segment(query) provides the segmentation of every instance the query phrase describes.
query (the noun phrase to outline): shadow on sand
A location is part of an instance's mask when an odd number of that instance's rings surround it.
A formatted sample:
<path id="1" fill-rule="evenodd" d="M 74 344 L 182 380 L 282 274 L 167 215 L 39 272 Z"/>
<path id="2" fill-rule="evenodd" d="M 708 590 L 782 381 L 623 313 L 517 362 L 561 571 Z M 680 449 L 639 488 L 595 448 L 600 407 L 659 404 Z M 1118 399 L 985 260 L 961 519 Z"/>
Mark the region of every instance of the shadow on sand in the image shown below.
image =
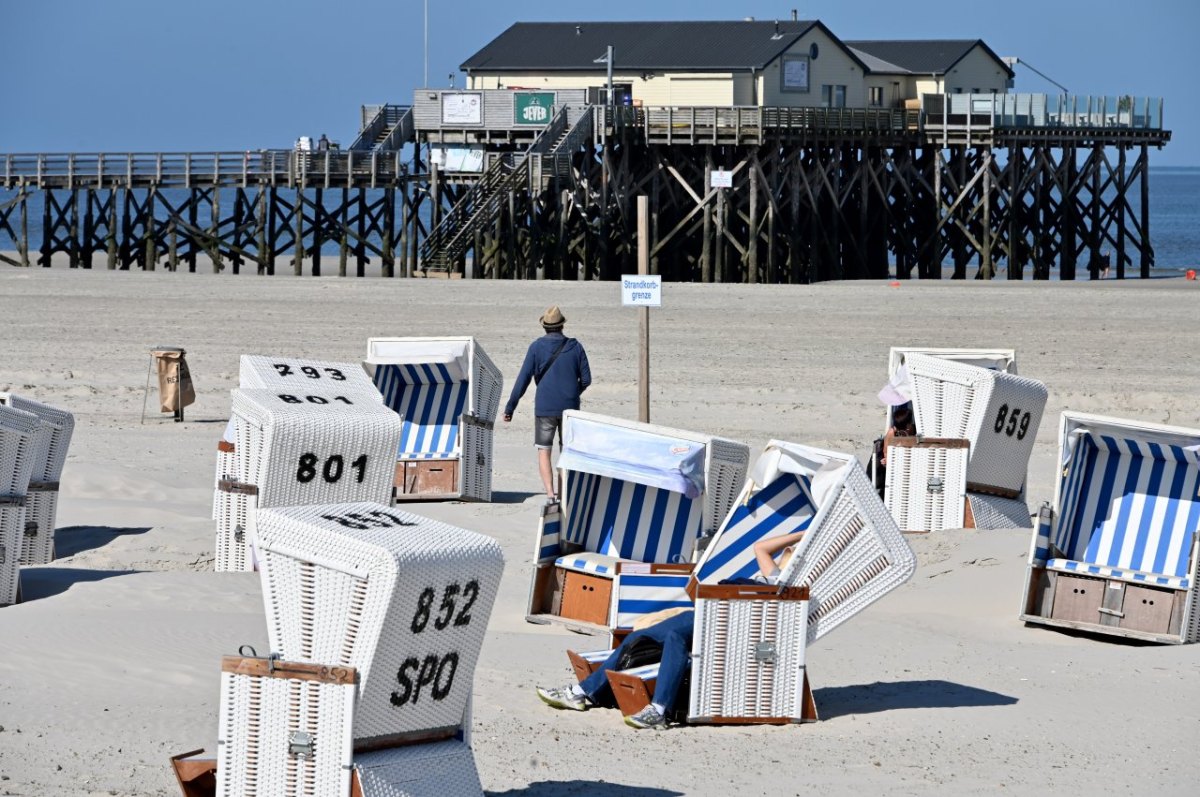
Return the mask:
<path id="1" fill-rule="evenodd" d="M 535 496 L 542 496 L 543 494 L 539 492 L 513 491 L 493 491 L 491 501 L 492 503 L 509 504 L 520 504 Z"/>
<path id="2" fill-rule="evenodd" d="M 60 559 L 72 556 L 82 552 L 102 547 L 121 536 L 141 534 L 149 531 L 151 527 L 114 527 L 92 526 L 73 526 L 56 529 L 54 537 L 55 558 Z"/>
<path id="3" fill-rule="evenodd" d="M 20 598 L 22 603 L 43 599 L 61 594 L 77 583 L 92 582 L 139 572 L 134 570 L 101 570 L 47 567 L 22 567 L 20 574 Z"/>
<path id="4" fill-rule="evenodd" d="M 915 681 L 877 682 L 870 684 L 814 689 L 814 697 L 821 719 L 827 719 L 852 714 L 863 714 L 900 709 L 925 708 L 946 708 L 1012 705 L 1018 702 L 1017 698 L 988 690 L 942 680 L 913 680 Z"/>
<path id="5" fill-rule="evenodd" d="M 583 780 L 545 781 L 530 784 L 526 787 L 505 791 L 485 793 L 491 797 L 556 797 L 560 795 L 588 795 L 588 797 L 680 797 L 685 793 L 668 789 L 599 782 Z"/>

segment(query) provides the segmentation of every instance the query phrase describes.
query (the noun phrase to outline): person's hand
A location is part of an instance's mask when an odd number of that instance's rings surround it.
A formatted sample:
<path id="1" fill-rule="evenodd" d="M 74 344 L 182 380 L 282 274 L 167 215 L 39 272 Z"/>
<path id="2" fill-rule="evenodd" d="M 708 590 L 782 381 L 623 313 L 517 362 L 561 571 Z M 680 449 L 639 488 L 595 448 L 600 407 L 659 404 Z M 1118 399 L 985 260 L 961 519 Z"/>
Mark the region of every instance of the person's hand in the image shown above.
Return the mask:
<path id="1" fill-rule="evenodd" d="M 505 413 L 503 416 L 503 421 L 507 423 L 511 421 L 512 417 L 511 413 Z"/>

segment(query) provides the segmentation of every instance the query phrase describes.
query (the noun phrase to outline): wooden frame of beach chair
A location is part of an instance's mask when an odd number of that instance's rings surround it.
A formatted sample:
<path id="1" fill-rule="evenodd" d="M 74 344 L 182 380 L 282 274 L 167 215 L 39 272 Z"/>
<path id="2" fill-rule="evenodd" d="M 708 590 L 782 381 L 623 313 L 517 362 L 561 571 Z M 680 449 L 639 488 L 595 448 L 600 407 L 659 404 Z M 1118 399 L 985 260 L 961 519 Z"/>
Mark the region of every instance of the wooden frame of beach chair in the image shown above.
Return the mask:
<path id="1" fill-rule="evenodd" d="M 1200 642 L 1200 430 L 1073 412 L 1062 413 L 1059 434 L 1060 475 L 1057 479 L 1053 504 L 1043 507 L 1032 540 L 1020 618 L 1030 623 L 1172 644 Z"/>
<path id="2" fill-rule="evenodd" d="M 764 644 L 765 655 L 787 651 L 788 660 L 803 666 L 803 649 L 908 580 L 916 568 L 916 557 L 854 456 L 773 439 L 758 458 L 736 504 L 697 565 L 691 592 L 697 599 L 697 622 L 693 642 L 693 668 L 689 716 L 699 722 L 738 719 L 742 721 L 801 721 L 816 714 L 807 687 L 801 689 L 796 671 L 788 670 L 784 681 L 758 680 L 752 685 L 727 674 L 746 664 L 728 660 Z M 724 581 L 750 579 L 758 570 L 753 549 L 755 542 L 805 531 L 782 569 L 777 586 L 746 585 L 743 593 L 723 598 L 751 603 L 800 587 L 806 600 L 802 613 L 794 604 L 763 609 L 742 606 L 719 608 L 731 613 L 732 631 L 709 626 L 700 609 L 701 598 Z M 768 691 L 780 683 L 796 686 L 780 696 Z M 745 620 L 772 613 L 789 621 Z M 736 701 L 748 700 L 739 710 Z"/>
<path id="3" fill-rule="evenodd" d="M 248 546 L 257 510 L 263 507 L 363 501 L 391 501 L 393 447 L 399 438 L 400 420 L 367 392 L 323 396 L 329 403 L 294 402 L 291 395 L 268 389 L 233 390 L 231 425 L 233 441 L 219 441 L 215 498 L 217 569 L 253 570 L 253 557 Z"/>
<path id="4" fill-rule="evenodd" d="M 11 406 L 0 405 L 0 607 L 17 603 L 19 595 L 20 553 L 23 547 L 27 518 L 28 486 L 38 458 L 36 449 L 39 435 L 44 435 L 46 425 L 37 415 Z"/>
<path id="5" fill-rule="evenodd" d="M 222 662 L 216 777 L 217 797 L 241 797 L 245 795 L 322 795 L 349 796 L 353 747 L 351 733 L 356 712 L 355 696 L 358 673 L 351 667 L 287 661 L 276 658 L 225 656 Z"/>
<path id="6" fill-rule="evenodd" d="M 29 483 L 24 536 L 19 560 L 22 565 L 46 564 L 54 560 L 54 538 L 60 483 L 75 423 L 73 414 L 68 411 L 13 393 L 0 393 L 0 403 L 37 415 L 45 425 L 39 436 L 44 436 L 43 441 L 36 444 L 38 450 Z"/>
<path id="7" fill-rule="evenodd" d="M 638 617 L 667 608 L 691 605 L 685 590 L 699 541 L 712 534 L 733 503 L 745 475 L 750 450 L 744 444 L 718 437 L 578 411 L 567 411 L 563 417 L 564 453 L 560 456 L 562 495 L 560 501 L 547 503 L 541 510 L 526 620 L 536 623 L 555 622 L 589 633 L 606 633 L 630 627 Z M 644 449 L 662 455 L 653 474 L 635 451 Z M 626 451 L 629 461 L 619 459 Z"/>
<path id="8" fill-rule="evenodd" d="M 364 502 L 259 510 L 253 539 L 259 562 L 271 649 L 286 658 L 356 667 L 360 674 L 354 737 L 356 750 L 375 750 L 457 735 L 469 741 L 468 713 L 474 670 L 503 569 L 502 551 L 495 539 L 395 509 L 390 503 Z"/>
<path id="9" fill-rule="evenodd" d="M 1001 528 L 1031 528 L 1030 514 L 1024 500 L 1023 481 L 1021 490 L 1015 496 L 1012 490 L 980 490 L 978 484 L 968 482 L 965 510 L 965 527 L 986 529 Z M 934 357 L 957 365 L 973 366 L 1001 374 L 1014 376 L 1018 373 L 1014 349 L 892 347 L 889 353 L 888 376 L 892 378 L 910 355 Z M 892 425 L 894 408 L 888 406 L 885 419 L 885 433 Z M 918 428 L 918 433 L 934 437 L 941 435 Z M 880 465 L 872 458 L 872 472 L 877 473 Z M 877 479 L 876 484 L 882 491 L 885 479 Z M 949 434 L 944 436 L 953 437 L 957 435 Z"/>
<path id="10" fill-rule="evenodd" d="M 902 530 L 907 533 L 922 533 L 950 528 L 968 528 L 972 523 L 967 517 L 970 510 L 966 498 L 966 476 L 970 442 L 964 439 L 908 437 L 896 437 L 888 440 L 884 503 Z"/>
<path id="11" fill-rule="evenodd" d="M 406 338 L 369 338 L 364 368 L 383 395 L 383 402 L 403 418 L 403 433 L 396 454 L 395 474 L 396 500 L 456 499 L 490 501 L 493 457 L 493 431 L 501 400 L 502 374 L 473 337 L 410 337 Z"/>

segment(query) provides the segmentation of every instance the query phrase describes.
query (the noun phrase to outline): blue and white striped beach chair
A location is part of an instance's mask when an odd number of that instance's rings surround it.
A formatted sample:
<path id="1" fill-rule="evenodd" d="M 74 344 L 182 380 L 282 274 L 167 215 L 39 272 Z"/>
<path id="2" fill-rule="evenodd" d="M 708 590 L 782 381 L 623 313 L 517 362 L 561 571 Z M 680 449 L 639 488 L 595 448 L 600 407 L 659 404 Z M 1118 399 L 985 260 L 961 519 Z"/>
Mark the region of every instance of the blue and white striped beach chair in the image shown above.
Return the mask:
<path id="1" fill-rule="evenodd" d="M 696 615 L 689 722 L 797 722 L 816 718 L 805 672 L 805 648 L 910 578 L 915 569 L 916 559 L 855 457 L 781 441 L 771 441 L 756 463 L 736 505 L 696 566 Z M 800 531 L 806 532 L 783 567 L 778 586 L 720 586 L 723 580 L 748 578 L 758 571 L 753 549 L 756 542 Z"/>
<path id="2" fill-rule="evenodd" d="M 1080 413 L 1064 412 L 1060 426 L 1060 472 L 1053 505 L 1044 507 L 1032 540 L 1021 619 L 1029 622 L 1170 643 L 1200 641 L 1200 483 L 1200 431 Z"/>
<path id="3" fill-rule="evenodd" d="M 403 429 L 397 456 L 397 499 L 459 498 L 486 501 L 491 499 L 492 445 L 493 427 L 499 407 L 502 375 L 473 337 L 441 338 L 370 338 L 364 367 L 383 396 L 384 403 L 402 417 Z"/>
<path id="4" fill-rule="evenodd" d="M 588 630 L 629 628 L 639 616 L 666 608 L 691 605 L 686 592 L 699 539 L 712 534 L 732 505 L 745 476 L 749 453 L 746 445 L 712 436 L 569 410 L 564 416 L 564 451 L 559 461 L 564 487 L 560 503 L 546 504 L 539 525 L 528 613 L 530 622 L 563 622 Z"/>

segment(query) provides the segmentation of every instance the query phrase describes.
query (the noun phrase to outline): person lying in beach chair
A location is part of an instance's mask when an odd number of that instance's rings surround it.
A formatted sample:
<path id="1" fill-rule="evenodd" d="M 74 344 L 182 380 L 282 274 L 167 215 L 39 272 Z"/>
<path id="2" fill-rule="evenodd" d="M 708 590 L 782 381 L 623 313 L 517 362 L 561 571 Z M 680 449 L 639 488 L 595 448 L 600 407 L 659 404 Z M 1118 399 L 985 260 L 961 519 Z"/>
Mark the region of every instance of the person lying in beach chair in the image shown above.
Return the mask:
<path id="1" fill-rule="evenodd" d="M 658 674 L 651 703 L 636 713 L 625 717 L 625 723 L 636 729 L 650 729 L 661 730 L 667 727 L 667 715 L 672 712 L 691 663 L 690 655 L 693 632 L 694 610 L 686 609 L 657 623 L 633 632 L 588 676 L 578 683 L 554 688 L 536 687 L 537 696 L 544 702 L 557 709 L 584 711 L 594 706 L 611 706 L 614 700 L 608 676 L 609 670 L 619 672 L 629 668 L 659 661 Z"/>
<path id="2" fill-rule="evenodd" d="M 801 541 L 805 534 L 804 530 L 757 541 L 753 546 L 756 562 L 759 568 L 759 574 L 751 577 L 751 581 L 760 583 L 777 584 L 782 573 L 782 569 L 786 567 L 794 551 L 794 545 Z M 778 562 L 774 557 L 780 554 Z"/>

